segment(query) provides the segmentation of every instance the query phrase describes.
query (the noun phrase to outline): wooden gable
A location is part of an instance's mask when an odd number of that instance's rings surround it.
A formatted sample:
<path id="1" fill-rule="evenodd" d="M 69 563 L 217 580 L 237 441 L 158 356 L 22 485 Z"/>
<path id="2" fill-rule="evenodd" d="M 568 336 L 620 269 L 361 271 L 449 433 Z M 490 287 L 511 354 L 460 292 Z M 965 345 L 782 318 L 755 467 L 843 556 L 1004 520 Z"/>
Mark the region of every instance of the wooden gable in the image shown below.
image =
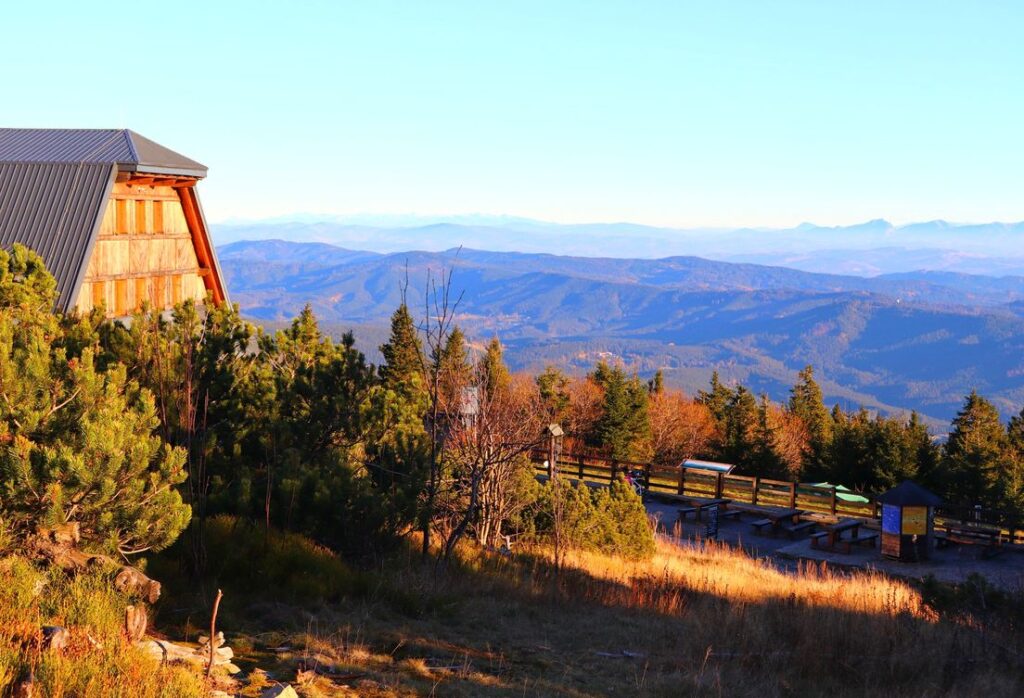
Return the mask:
<path id="1" fill-rule="evenodd" d="M 195 179 L 185 178 L 122 175 L 114 185 L 103 214 L 97 236 L 74 307 L 82 313 L 104 306 L 108 316 L 119 317 L 129 315 L 144 306 L 164 311 L 189 298 L 203 304 L 209 294 L 216 304 L 225 300 L 224 290 L 213 260 L 212 248 L 194 189 Z"/>

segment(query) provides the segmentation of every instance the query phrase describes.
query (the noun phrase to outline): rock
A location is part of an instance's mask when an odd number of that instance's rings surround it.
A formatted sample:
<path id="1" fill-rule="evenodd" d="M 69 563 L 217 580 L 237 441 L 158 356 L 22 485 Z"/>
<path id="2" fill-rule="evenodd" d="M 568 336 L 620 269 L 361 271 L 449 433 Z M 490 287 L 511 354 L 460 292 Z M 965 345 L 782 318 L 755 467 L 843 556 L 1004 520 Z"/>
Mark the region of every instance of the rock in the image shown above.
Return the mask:
<path id="1" fill-rule="evenodd" d="M 66 628 L 59 626 L 44 626 L 42 629 L 42 649 L 45 651 L 59 651 L 66 648 L 70 639 L 70 633 Z"/>
<path id="2" fill-rule="evenodd" d="M 279 684 L 266 688 L 260 694 L 260 698 L 298 698 L 298 695 L 294 689 L 288 684 Z"/>

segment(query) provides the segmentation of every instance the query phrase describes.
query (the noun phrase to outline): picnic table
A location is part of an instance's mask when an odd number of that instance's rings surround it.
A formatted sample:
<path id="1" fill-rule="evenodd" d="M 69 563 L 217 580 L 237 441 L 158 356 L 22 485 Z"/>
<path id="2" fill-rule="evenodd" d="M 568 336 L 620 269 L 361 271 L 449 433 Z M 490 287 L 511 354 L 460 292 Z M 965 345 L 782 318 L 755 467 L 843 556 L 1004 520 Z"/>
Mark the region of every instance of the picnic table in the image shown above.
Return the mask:
<path id="1" fill-rule="evenodd" d="M 701 521 L 701 514 L 704 509 L 709 509 L 713 507 L 718 507 L 721 509 L 726 509 L 732 500 L 720 498 L 713 499 L 697 498 L 688 498 L 690 506 L 678 508 L 679 521 L 683 521 L 688 514 L 693 513 L 697 522 Z"/>
<path id="2" fill-rule="evenodd" d="M 944 539 L 946 544 L 952 543 L 962 545 L 981 545 L 981 557 L 991 557 L 999 554 L 1003 550 L 1002 545 L 1003 540 L 1002 531 L 997 529 L 968 524 L 947 524 L 946 529 L 946 535 Z"/>
<path id="3" fill-rule="evenodd" d="M 794 526 L 799 526 L 799 516 L 805 512 L 802 510 L 793 508 L 791 509 L 773 509 L 763 512 L 764 518 L 760 520 L 752 522 L 751 525 L 758 530 L 768 527 L 773 533 L 781 529 L 785 526 L 787 521 Z"/>
<path id="4" fill-rule="evenodd" d="M 824 531 L 811 535 L 811 546 L 817 548 L 838 549 L 849 554 L 852 545 L 862 543 L 872 542 L 877 539 L 878 533 L 860 533 L 860 527 L 866 522 L 856 519 L 843 519 L 835 523 L 824 527 Z M 849 532 L 849 536 L 845 538 L 843 534 Z"/>

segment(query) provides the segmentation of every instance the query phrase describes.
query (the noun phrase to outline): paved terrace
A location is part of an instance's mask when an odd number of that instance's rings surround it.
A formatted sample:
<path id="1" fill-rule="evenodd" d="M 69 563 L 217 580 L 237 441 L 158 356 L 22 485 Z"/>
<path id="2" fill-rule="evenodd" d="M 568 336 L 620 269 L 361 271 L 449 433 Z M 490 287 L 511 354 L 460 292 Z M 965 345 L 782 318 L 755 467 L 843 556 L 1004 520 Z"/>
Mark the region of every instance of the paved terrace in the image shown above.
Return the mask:
<path id="1" fill-rule="evenodd" d="M 881 557 L 877 541 L 871 546 L 854 546 L 849 554 L 813 548 L 805 532 L 794 539 L 781 535 L 773 537 L 766 532 L 758 532 L 750 525 L 757 515 L 746 514 L 739 519 L 720 519 L 717 540 L 746 550 L 751 556 L 770 559 L 783 570 L 793 570 L 799 560 L 825 562 L 836 568 L 861 569 L 874 569 L 893 576 L 919 580 L 930 574 L 942 582 L 961 583 L 972 574 L 981 574 L 994 586 L 1013 591 L 1024 591 L 1024 551 L 1018 546 L 1005 546 L 1005 552 L 989 559 L 981 558 L 978 546 L 951 545 L 942 549 L 933 549 L 929 561 L 914 563 L 893 561 Z M 690 545 L 705 539 L 706 521 L 696 522 L 692 516 L 677 525 L 677 510 L 683 503 L 662 499 L 655 495 L 645 504 L 649 513 L 659 519 L 659 533 L 681 545 Z"/>

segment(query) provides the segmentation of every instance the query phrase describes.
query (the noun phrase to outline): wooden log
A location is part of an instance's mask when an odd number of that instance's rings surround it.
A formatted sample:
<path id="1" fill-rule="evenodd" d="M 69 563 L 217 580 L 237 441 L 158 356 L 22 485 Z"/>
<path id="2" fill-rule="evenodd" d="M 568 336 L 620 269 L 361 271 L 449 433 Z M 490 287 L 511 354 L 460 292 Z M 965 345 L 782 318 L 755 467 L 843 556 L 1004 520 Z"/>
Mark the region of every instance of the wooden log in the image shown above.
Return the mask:
<path id="1" fill-rule="evenodd" d="M 117 591 L 130 597 L 140 598 L 150 604 L 156 603 L 161 594 L 161 587 L 160 583 L 150 578 L 134 567 L 123 566 L 114 578 L 114 587 Z"/>
<path id="2" fill-rule="evenodd" d="M 211 660 L 208 648 L 201 647 L 197 648 L 189 647 L 162 640 L 145 640 L 136 643 L 136 646 L 157 661 L 170 663 L 179 662 L 186 663 L 199 668 L 206 668 Z M 231 662 L 234 653 L 227 647 L 221 647 L 214 650 L 213 655 L 213 666 L 217 668 L 223 668 L 232 674 L 239 672 L 239 668 Z"/>

